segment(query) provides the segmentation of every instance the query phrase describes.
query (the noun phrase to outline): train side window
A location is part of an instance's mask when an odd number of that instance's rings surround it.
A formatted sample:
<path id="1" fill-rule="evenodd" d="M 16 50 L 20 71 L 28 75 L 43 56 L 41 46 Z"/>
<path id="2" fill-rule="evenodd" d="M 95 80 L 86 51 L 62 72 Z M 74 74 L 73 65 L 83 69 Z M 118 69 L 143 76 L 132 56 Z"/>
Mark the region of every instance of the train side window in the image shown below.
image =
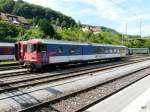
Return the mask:
<path id="1" fill-rule="evenodd" d="M 104 48 L 104 54 L 108 53 L 107 52 L 107 48 Z"/>
<path id="2" fill-rule="evenodd" d="M 32 44 L 27 44 L 27 52 L 31 53 L 32 51 Z"/>
<path id="3" fill-rule="evenodd" d="M 112 48 L 112 52 L 114 55 L 115 51 L 114 53 L 114 48 Z"/>
<path id="4" fill-rule="evenodd" d="M 110 55 L 111 54 L 113 53 L 113 49 L 111 47 L 109 50 Z"/>
<path id="5" fill-rule="evenodd" d="M 121 50 L 117 49 L 117 53 L 120 53 L 120 51 Z"/>
<path id="6" fill-rule="evenodd" d="M 47 51 L 47 45 L 46 44 L 42 44 L 42 51 Z"/>
<path id="7" fill-rule="evenodd" d="M 99 48 L 95 48 L 94 51 L 95 54 L 98 54 L 99 52 Z"/>
<path id="8" fill-rule="evenodd" d="M 71 48 L 70 51 L 71 56 L 72 55 L 75 54 L 76 50 L 75 52 L 75 48 Z"/>
<path id="9" fill-rule="evenodd" d="M 3 48 L 3 54 L 6 55 L 11 54 L 11 48 Z"/>
<path id="10" fill-rule="evenodd" d="M 99 54 L 102 54 L 103 53 L 103 49 L 101 48 L 99 48 Z"/>
<path id="11" fill-rule="evenodd" d="M 105 54 L 105 48 L 102 48 L 102 54 Z"/>
<path id="12" fill-rule="evenodd" d="M 108 54 L 109 53 L 109 49 L 107 48 L 105 48 L 105 53 Z"/>
<path id="13" fill-rule="evenodd" d="M 61 45 L 58 49 L 58 53 L 61 53 L 59 54 L 63 53 L 63 47 Z"/>
<path id="14" fill-rule="evenodd" d="M 115 47 L 114 49 L 114 53 L 117 53 L 117 49 Z"/>

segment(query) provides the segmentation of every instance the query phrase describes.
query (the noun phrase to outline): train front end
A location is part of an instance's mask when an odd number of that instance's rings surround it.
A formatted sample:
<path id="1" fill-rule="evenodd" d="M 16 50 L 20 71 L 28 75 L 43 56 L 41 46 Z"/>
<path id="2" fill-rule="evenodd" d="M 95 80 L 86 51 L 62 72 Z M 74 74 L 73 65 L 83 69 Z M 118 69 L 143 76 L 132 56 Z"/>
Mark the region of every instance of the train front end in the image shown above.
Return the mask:
<path id="1" fill-rule="evenodd" d="M 40 41 L 36 40 L 29 40 L 27 43 L 27 50 L 26 50 L 24 58 L 25 64 L 29 70 L 30 71 L 36 71 L 39 67 L 40 69 L 42 65 L 42 61 L 41 57 L 42 59 L 41 49 L 41 45 L 42 45 Z"/>

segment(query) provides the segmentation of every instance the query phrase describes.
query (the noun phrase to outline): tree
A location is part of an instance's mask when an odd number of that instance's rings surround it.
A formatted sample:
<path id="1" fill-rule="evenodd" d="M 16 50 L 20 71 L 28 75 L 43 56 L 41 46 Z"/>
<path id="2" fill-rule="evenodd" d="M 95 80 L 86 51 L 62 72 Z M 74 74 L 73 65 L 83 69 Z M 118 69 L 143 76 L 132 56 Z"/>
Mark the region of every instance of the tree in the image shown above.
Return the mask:
<path id="1" fill-rule="evenodd" d="M 79 28 L 83 27 L 82 26 L 80 21 L 78 21 L 77 26 Z"/>
<path id="2" fill-rule="evenodd" d="M 11 13 L 14 7 L 15 3 L 13 0 L 0 0 L 0 11 L 7 13 Z"/>
<path id="3" fill-rule="evenodd" d="M 51 24 L 49 23 L 51 22 L 46 19 L 40 19 L 38 23 L 38 24 L 40 28 L 45 34 L 46 35 L 50 35 L 48 36 L 54 37 L 55 35 L 55 31 Z"/>
<path id="4" fill-rule="evenodd" d="M 21 36 L 17 39 L 22 40 L 26 40 L 30 38 L 30 37 L 39 38 L 43 38 L 44 36 L 43 30 L 42 32 L 41 29 L 33 27 L 33 28 L 30 29 L 26 31 L 26 33 L 22 36 Z"/>
<path id="5" fill-rule="evenodd" d="M 58 17 L 56 20 L 56 24 L 55 22 L 56 26 L 60 26 L 60 21 Z"/>
<path id="6" fill-rule="evenodd" d="M 8 36 L 13 37 L 17 37 L 20 31 L 21 32 L 23 29 L 20 27 L 5 21 L 0 21 L 0 37 L 10 37 Z"/>
<path id="7" fill-rule="evenodd" d="M 67 26 L 67 22 L 64 20 L 63 22 L 62 20 L 61 27 L 63 28 Z"/>
<path id="8" fill-rule="evenodd" d="M 72 18 L 65 15 L 59 12 L 53 10 L 49 8 L 45 8 L 37 5 L 30 4 L 21 0 L 17 1 L 16 0 L 12 13 L 16 15 L 26 17 L 24 18 L 32 19 L 36 17 L 38 18 L 38 20 L 39 22 L 39 19 L 43 19 L 44 18 L 48 20 L 51 20 L 52 24 L 55 24 L 60 26 L 63 21 L 67 21 L 65 23 L 65 27 L 69 27 L 72 23 L 72 25 L 76 24 L 75 20 L 72 19 Z"/>

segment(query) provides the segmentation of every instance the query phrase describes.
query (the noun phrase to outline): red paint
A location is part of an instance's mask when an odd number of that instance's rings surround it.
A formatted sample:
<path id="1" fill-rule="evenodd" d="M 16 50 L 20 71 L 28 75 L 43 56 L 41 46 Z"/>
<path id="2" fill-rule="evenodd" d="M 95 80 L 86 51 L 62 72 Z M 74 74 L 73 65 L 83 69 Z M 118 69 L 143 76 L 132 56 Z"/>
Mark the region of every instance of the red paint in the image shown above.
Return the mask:
<path id="1" fill-rule="evenodd" d="M 27 48 L 27 41 L 19 41 L 18 43 L 17 41 L 18 48 L 17 52 L 18 51 L 17 55 L 18 55 L 19 60 L 24 60 L 25 53 Z"/>
<path id="2" fill-rule="evenodd" d="M 25 61 L 32 62 L 36 64 L 41 64 L 41 54 L 39 53 L 35 53 L 37 52 L 30 53 L 26 52 L 25 55 Z"/>

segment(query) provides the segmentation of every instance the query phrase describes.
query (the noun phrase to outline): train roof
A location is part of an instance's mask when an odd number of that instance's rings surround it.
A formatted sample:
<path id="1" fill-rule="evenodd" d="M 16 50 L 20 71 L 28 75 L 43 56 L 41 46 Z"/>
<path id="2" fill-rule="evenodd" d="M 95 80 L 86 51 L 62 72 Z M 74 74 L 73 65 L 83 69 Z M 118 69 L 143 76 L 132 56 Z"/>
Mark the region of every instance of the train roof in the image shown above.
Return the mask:
<path id="1" fill-rule="evenodd" d="M 39 39 L 32 39 L 28 41 L 35 43 L 39 43 L 52 44 L 62 44 L 67 45 L 65 44 L 70 45 L 89 45 L 98 46 L 102 46 L 115 47 L 127 47 L 122 45 L 117 45 L 105 44 L 91 43 L 84 43 L 71 41 L 57 40 L 53 40 Z"/>
<path id="2" fill-rule="evenodd" d="M 149 49 L 147 48 L 128 48 L 131 49 Z"/>
<path id="3" fill-rule="evenodd" d="M 0 42 L 0 47 L 14 47 L 14 43 L 12 43 Z"/>

